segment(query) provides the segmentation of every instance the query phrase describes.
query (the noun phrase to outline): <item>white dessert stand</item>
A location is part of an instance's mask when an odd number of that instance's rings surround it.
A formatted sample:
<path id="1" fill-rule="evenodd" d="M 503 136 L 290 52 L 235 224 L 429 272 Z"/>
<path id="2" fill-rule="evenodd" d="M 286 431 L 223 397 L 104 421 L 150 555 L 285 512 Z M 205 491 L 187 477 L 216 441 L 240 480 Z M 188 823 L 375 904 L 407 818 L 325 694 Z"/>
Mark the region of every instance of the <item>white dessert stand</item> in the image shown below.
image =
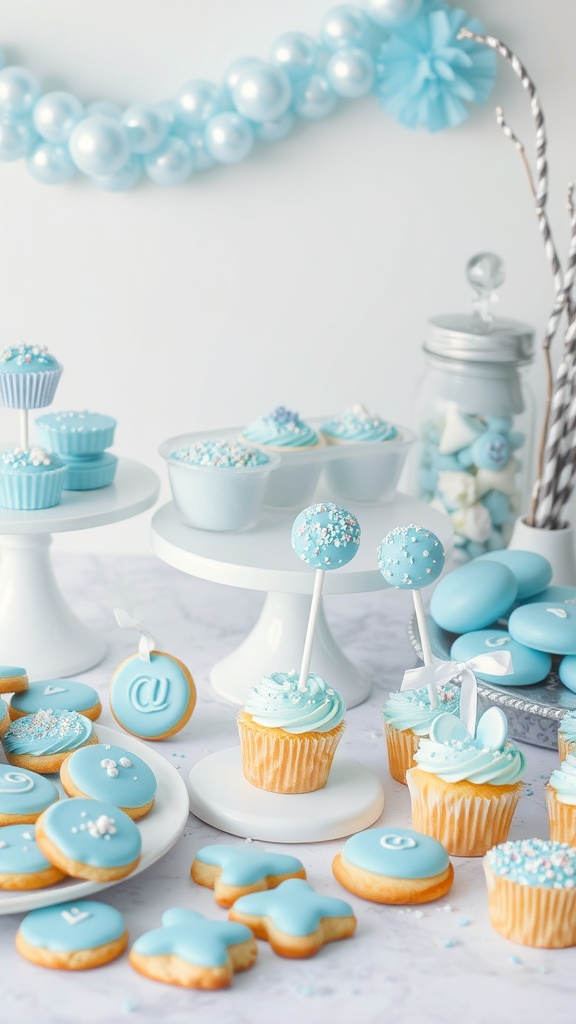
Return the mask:
<path id="1" fill-rule="evenodd" d="M 380 782 L 373 772 L 354 759 L 336 755 L 326 787 L 312 793 L 288 795 L 269 792 L 257 788 L 247 782 L 242 773 L 240 747 L 218 751 L 198 762 L 190 772 L 187 783 L 192 813 L 205 822 L 217 828 L 238 836 L 272 842 L 313 842 L 341 838 L 368 827 L 380 817 L 384 806 L 384 792 Z"/>
<path id="2" fill-rule="evenodd" d="M 61 504 L 44 510 L 30 511 L 0 510 L 0 658 L 3 664 L 23 665 L 30 676 L 40 678 L 67 676 L 81 672 L 100 662 L 107 652 L 106 641 L 82 623 L 67 604 L 54 576 L 49 549 L 53 533 L 79 530 L 106 525 L 132 517 L 154 505 L 159 491 L 159 479 L 151 469 L 131 459 L 120 457 L 113 485 L 96 490 L 82 491 L 64 491 Z"/>
<path id="3" fill-rule="evenodd" d="M 258 621 L 249 635 L 236 650 L 215 665 L 210 673 L 210 682 L 218 694 L 236 705 L 243 705 L 247 692 L 262 675 L 298 668 L 302 655 L 315 572 L 299 560 L 292 549 L 290 537 L 295 511 L 265 511 L 256 527 L 244 533 L 212 532 L 194 529 L 181 523 L 171 502 L 156 510 L 152 522 L 151 541 L 154 552 L 165 562 L 191 575 L 214 582 L 268 592 Z M 414 523 L 428 526 L 442 541 L 449 556 L 453 533 L 449 518 L 417 499 L 397 492 L 393 502 L 383 505 L 346 505 L 360 521 L 362 537 L 358 553 L 348 565 L 325 574 L 323 593 L 329 595 L 375 591 L 389 587 L 377 567 L 377 550 L 384 535 L 396 526 Z M 316 630 L 311 667 L 341 693 L 349 708 L 359 704 L 369 695 L 371 684 L 366 675 L 347 658 L 334 639 L 321 607 Z"/>

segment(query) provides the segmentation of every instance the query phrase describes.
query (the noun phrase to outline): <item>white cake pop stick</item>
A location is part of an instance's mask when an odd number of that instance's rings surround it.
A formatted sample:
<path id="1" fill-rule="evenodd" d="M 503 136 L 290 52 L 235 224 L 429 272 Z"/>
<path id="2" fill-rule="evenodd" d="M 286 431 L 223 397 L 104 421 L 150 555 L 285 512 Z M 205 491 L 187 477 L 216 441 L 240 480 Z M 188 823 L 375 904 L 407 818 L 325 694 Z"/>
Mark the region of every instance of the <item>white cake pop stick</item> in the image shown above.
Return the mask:
<path id="1" fill-rule="evenodd" d="M 19 409 L 20 433 L 20 446 L 23 450 L 27 450 L 29 446 L 28 416 L 28 409 Z"/>
<path id="2" fill-rule="evenodd" d="M 426 666 L 432 666 L 434 661 L 424 613 L 420 590 L 437 579 L 443 568 L 445 559 L 444 550 L 439 539 L 429 530 L 411 524 L 405 527 L 398 527 L 388 533 L 383 539 L 379 549 L 379 568 L 387 582 L 400 589 L 407 589 L 412 591 L 414 605 L 422 647 L 423 661 Z M 437 694 L 436 685 L 432 683 L 427 686 L 431 707 L 437 707 Z"/>
<path id="3" fill-rule="evenodd" d="M 333 503 L 319 503 L 306 508 L 297 516 L 293 524 L 291 539 L 294 550 L 303 561 L 317 570 L 315 578 L 308 624 L 306 634 L 298 686 L 299 692 L 305 692 L 307 685 L 316 625 L 321 599 L 325 571 L 336 569 L 348 563 L 356 554 L 360 540 L 360 529 L 357 519 L 345 509 Z"/>

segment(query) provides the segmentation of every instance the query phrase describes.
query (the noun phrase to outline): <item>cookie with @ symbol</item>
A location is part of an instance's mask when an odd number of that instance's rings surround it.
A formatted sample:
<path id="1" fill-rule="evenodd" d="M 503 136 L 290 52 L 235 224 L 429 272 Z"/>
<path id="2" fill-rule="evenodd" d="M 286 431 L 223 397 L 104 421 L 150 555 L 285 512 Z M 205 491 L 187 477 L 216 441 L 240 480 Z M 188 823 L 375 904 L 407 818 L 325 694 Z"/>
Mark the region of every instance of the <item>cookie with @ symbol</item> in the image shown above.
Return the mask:
<path id="1" fill-rule="evenodd" d="M 148 658 L 143 658 L 138 654 L 131 655 L 116 669 L 110 684 L 110 706 L 114 718 L 124 730 L 143 739 L 162 740 L 179 732 L 186 724 L 192 715 L 196 702 L 196 688 L 190 672 L 180 660 L 165 652 L 152 650 Z"/>

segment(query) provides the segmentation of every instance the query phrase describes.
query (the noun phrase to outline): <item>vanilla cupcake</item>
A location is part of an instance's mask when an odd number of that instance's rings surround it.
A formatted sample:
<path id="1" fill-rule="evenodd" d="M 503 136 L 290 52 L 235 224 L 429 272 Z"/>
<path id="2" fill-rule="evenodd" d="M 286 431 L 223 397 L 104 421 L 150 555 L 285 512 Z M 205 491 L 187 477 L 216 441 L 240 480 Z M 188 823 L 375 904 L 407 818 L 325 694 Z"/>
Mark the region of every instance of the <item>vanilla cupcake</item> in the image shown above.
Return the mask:
<path id="1" fill-rule="evenodd" d="M 560 768 L 553 771 L 546 787 L 546 796 L 550 827 L 550 839 L 558 842 L 567 843 L 571 846 L 576 846 L 576 755 L 568 753 Z"/>
<path id="2" fill-rule="evenodd" d="M 406 772 L 416 766 L 414 757 L 421 739 L 427 737 L 433 721 L 441 713 L 459 714 L 460 689 L 452 683 L 437 686 L 437 706 L 432 705 L 428 688 L 400 691 L 391 693 L 383 708 L 384 730 L 387 746 L 390 775 L 397 781 L 406 784 Z"/>
<path id="3" fill-rule="evenodd" d="M 576 710 L 565 713 L 559 724 L 558 733 L 558 745 L 560 760 L 564 761 L 568 753 L 576 753 Z"/>
<path id="4" fill-rule="evenodd" d="M 337 446 L 344 451 L 352 445 L 354 449 L 341 458 L 332 457 L 326 460 L 324 474 L 327 483 L 334 495 L 340 499 L 364 502 L 385 502 L 392 499 L 403 467 L 412 435 L 405 431 L 401 433 L 395 425 L 377 415 L 370 413 L 362 404 L 353 404 L 340 416 L 331 418 L 321 425 L 321 433 L 329 446 Z"/>
<path id="5" fill-rule="evenodd" d="M 576 945 L 576 850 L 566 844 L 534 838 L 504 843 L 488 851 L 483 862 L 487 882 L 490 921 L 495 930 L 508 939 L 524 945 L 542 948 L 563 948 Z"/>
<path id="6" fill-rule="evenodd" d="M 319 676 L 313 673 L 309 674 L 305 689 L 300 691 L 298 672 L 278 673 L 263 677 L 259 684 L 249 692 L 244 709 L 239 713 L 238 720 L 244 775 L 251 784 L 263 790 L 287 794 L 312 792 L 320 789 L 326 784 L 336 749 L 345 727 L 344 719 L 345 705 L 342 697 Z"/>
<path id="7" fill-rule="evenodd" d="M 265 506 L 272 508 L 295 508 L 308 503 L 311 499 L 321 471 L 321 462 L 313 456 L 309 461 L 306 456 L 326 444 L 321 434 L 300 418 L 299 414 L 281 405 L 268 414 L 261 417 L 244 428 L 239 439 L 262 450 L 275 453 L 281 457 L 281 466 L 270 479 L 265 497 Z"/>
<path id="8" fill-rule="evenodd" d="M 415 756 L 417 767 L 410 770 L 406 777 L 411 797 L 413 827 L 431 836 L 443 844 L 449 854 L 456 856 L 481 856 L 491 847 L 506 840 L 514 813 L 522 790 L 521 778 L 525 768 L 525 756 L 507 740 L 507 722 L 502 710 L 494 706 L 480 718 L 475 737 L 470 736 L 462 722 L 451 715 L 440 715 L 432 724 L 429 738 L 422 740 Z"/>

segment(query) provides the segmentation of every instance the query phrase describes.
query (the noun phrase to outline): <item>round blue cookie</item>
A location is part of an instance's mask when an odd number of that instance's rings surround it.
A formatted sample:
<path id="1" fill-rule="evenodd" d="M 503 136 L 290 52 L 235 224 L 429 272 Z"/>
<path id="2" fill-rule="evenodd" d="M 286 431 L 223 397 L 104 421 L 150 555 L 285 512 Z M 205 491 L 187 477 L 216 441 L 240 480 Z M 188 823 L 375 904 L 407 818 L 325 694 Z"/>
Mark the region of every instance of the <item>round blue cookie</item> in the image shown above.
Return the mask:
<path id="1" fill-rule="evenodd" d="M 519 642 L 538 650 L 561 655 L 576 655 L 576 606 L 557 602 L 543 603 L 538 602 L 521 606 L 515 609 L 509 618 L 508 627 L 511 636 Z"/>
<path id="2" fill-rule="evenodd" d="M 32 763 L 36 771 L 48 774 L 58 771 L 62 762 L 69 752 L 95 740 L 91 721 L 86 717 L 73 711 L 63 710 L 41 709 L 34 714 L 23 716 L 15 720 L 5 734 L 2 741 L 7 759 L 11 764 L 26 768 Z"/>
<path id="3" fill-rule="evenodd" d="M 576 693 L 576 655 L 566 655 L 561 661 L 558 667 L 558 675 L 562 683 L 570 690 Z"/>
<path id="4" fill-rule="evenodd" d="M 17 824 L 33 823 L 44 810 L 59 799 L 58 791 L 55 785 L 41 775 L 23 768 L 15 769 L 8 765 L 0 765 L 0 826 L 7 826 Z"/>
<path id="5" fill-rule="evenodd" d="M 170 655 L 159 651 L 151 651 L 150 660 L 142 659 L 138 654 L 132 655 L 118 667 L 112 678 L 110 686 L 110 703 L 112 714 L 121 727 L 131 734 L 147 739 L 163 739 L 181 730 L 190 718 L 196 704 L 196 690 L 191 674 L 182 662 Z"/>
<path id="6" fill-rule="evenodd" d="M 36 839 L 41 849 L 52 863 L 71 876 L 98 881 L 111 881 L 129 874 L 136 866 L 140 858 L 141 848 L 141 834 L 133 820 L 120 809 L 112 804 L 92 799 L 71 798 L 52 805 L 42 814 L 36 823 Z"/>
<path id="7" fill-rule="evenodd" d="M 140 757 L 122 747 L 108 744 L 97 744 L 77 750 L 67 758 L 61 769 L 61 782 L 66 793 L 73 797 L 85 797 L 109 802 L 122 809 L 133 819 L 139 818 L 149 811 L 155 799 L 156 779 L 152 770 Z"/>
<path id="8" fill-rule="evenodd" d="M 511 570 L 499 562 L 486 559 L 477 559 L 453 570 L 439 582 L 432 596 L 430 604 L 430 613 L 435 622 L 442 628 L 451 632 L 462 633 L 483 629 L 507 614 L 515 602 L 517 594 L 517 581 Z"/>
<path id="9" fill-rule="evenodd" d="M 114 907 L 92 900 L 62 903 L 33 910 L 22 921 L 16 937 L 16 948 L 25 958 L 43 966 L 61 969 L 83 969 L 107 963 L 121 954 L 126 947 L 128 938 L 123 917 Z"/>
<path id="10" fill-rule="evenodd" d="M 512 661 L 512 671 L 504 675 L 496 675 L 474 669 L 475 675 L 482 680 L 504 687 L 528 685 L 539 682 L 546 678 L 551 669 L 552 659 L 548 653 L 532 649 L 514 640 L 506 630 L 494 630 L 475 631 L 463 634 L 454 641 L 449 656 L 455 661 L 467 661 L 480 655 L 492 653 L 496 651 L 509 651 Z"/>
<path id="11" fill-rule="evenodd" d="M 546 588 L 552 579 L 552 568 L 548 560 L 541 555 L 531 552 L 506 548 L 500 550 L 492 551 L 480 556 L 481 560 L 496 561 L 506 566 L 515 575 L 518 586 L 517 600 L 522 601 L 538 594 Z"/>
<path id="12" fill-rule="evenodd" d="M 0 890 L 23 890 L 44 888 L 62 879 L 64 873 L 53 867 L 40 850 L 35 840 L 33 825 L 19 825 L 15 824 L 0 828 Z"/>
<path id="13" fill-rule="evenodd" d="M 78 712 L 93 720 L 97 719 L 102 709 L 98 693 L 94 688 L 84 683 L 69 679 L 50 679 L 30 683 L 27 690 L 14 694 L 10 704 L 10 714 L 13 721 L 21 716 L 35 714 L 39 709 L 65 710 Z"/>
<path id="14" fill-rule="evenodd" d="M 339 505 L 332 503 L 317 503 L 306 508 L 295 518 L 292 528 L 291 537 L 292 547 L 300 559 L 315 569 L 332 570 L 348 564 L 356 554 L 359 546 L 361 533 L 359 524 L 355 516 Z"/>
<path id="15" fill-rule="evenodd" d="M 429 902 L 445 894 L 452 885 L 454 873 L 446 849 L 434 838 L 412 830 L 390 827 L 365 830 L 351 837 L 334 859 L 332 867 L 336 878 L 347 890 L 374 902 L 394 904 Z"/>
<path id="16" fill-rule="evenodd" d="M 389 584 L 400 589 L 420 589 L 434 582 L 439 576 L 444 566 L 445 556 L 443 547 L 438 537 L 431 531 L 413 524 L 392 529 L 383 539 L 379 549 L 378 565 L 381 573 Z"/>

